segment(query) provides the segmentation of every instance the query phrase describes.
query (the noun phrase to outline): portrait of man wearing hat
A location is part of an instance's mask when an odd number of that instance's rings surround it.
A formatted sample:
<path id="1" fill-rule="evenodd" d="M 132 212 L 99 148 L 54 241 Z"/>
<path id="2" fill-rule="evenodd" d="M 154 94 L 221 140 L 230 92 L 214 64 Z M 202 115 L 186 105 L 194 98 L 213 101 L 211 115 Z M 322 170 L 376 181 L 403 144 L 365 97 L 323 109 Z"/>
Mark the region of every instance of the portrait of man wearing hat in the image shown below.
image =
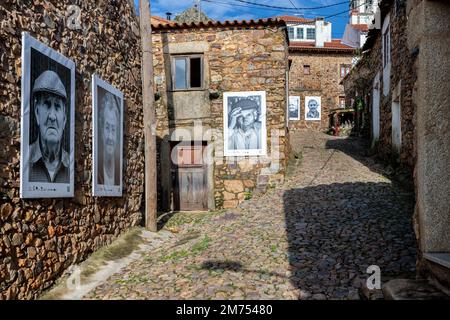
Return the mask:
<path id="1" fill-rule="evenodd" d="M 229 150 L 257 149 L 261 149 L 261 124 L 259 120 L 259 107 L 257 102 L 247 97 L 236 102 L 229 115 L 229 123 L 228 127 L 229 131 L 228 146 Z"/>
<path id="2" fill-rule="evenodd" d="M 35 182 L 69 183 L 69 168 L 70 158 L 68 153 L 64 148 L 64 134 L 66 123 L 66 108 L 67 94 L 66 89 L 57 73 L 53 71 L 48 70 L 41 73 L 34 82 L 31 94 L 31 102 L 34 107 L 32 110 L 38 130 L 37 139 L 30 146 L 30 166 L 29 181 Z"/>

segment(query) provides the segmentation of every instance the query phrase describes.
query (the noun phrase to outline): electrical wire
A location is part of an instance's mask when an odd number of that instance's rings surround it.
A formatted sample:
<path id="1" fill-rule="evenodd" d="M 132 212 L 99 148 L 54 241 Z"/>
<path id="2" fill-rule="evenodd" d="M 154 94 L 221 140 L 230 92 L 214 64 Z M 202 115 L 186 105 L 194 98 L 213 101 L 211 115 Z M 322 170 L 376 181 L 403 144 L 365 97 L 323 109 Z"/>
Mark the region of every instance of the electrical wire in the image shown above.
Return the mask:
<path id="1" fill-rule="evenodd" d="M 283 9 L 292 10 L 292 8 L 288 7 L 275 6 L 263 4 L 245 0 L 234 0 L 243 3 L 264 7 L 278 9 Z M 328 5 L 319 6 L 315 7 L 304 7 L 296 8 L 299 10 L 311 10 L 318 9 L 327 8 L 340 5 L 342 4 L 349 3 L 349 1 L 347 0 L 347 1 L 336 3 Z"/>

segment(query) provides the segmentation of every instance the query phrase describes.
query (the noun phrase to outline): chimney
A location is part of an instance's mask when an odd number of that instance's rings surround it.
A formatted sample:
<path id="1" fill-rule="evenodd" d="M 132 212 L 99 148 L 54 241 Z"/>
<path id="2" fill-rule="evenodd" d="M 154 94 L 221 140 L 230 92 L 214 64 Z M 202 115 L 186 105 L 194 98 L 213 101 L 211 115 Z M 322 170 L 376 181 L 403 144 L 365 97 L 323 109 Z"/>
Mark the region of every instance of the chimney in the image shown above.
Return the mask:
<path id="1" fill-rule="evenodd" d="M 324 22 L 324 18 L 316 18 L 315 21 L 315 46 L 318 47 L 324 47 L 325 37 L 325 31 Z"/>
<path id="2" fill-rule="evenodd" d="M 170 22 L 171 18 L 172 13 L 170 12 L 166 12 L 167 21 L 168 19 Z"/>

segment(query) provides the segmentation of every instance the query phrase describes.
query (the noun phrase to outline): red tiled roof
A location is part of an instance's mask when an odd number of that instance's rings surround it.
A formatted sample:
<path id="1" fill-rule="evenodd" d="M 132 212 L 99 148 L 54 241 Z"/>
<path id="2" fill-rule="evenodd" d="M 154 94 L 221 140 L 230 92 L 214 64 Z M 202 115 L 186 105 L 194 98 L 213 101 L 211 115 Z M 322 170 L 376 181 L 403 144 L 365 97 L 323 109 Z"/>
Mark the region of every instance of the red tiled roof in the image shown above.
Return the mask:
<path id="1" fill-rule="evenodd" d="M 367 24 L 353 24 L 350 26 L 354 29 L 364 32 L 368 32 L 369 28 Z"/>
<path id="2" fill-rule="evenodd" d="M 169 23 L 159 23 L 155 24 L 152 20 L 152 26 L 154 30 L 177 29 L 203 28 L 214 27 L 239 27 L 256 26 L 279 25 L 284 26 L 287 24 L 283 20 L 276 18 L 267 18 L 269 19 L 247 20 L 235 20 L 231 21 L 227 20 L 222 22 L 220 21 L 195 22 L 189 23 L 178 23 L 173 21 L 169 21 Z"/>
<path id="3" fill-rule="evenodd" d="M 292 22 L 295 23 L 312 23 L 316 20 L 312 19 L 304 18 L 293 16 L 289 16 L 286 15 L 282 16 L 278 16 L 274 18 L 276 18 L 284 21 L 288 23 Z"/>
<path id="4" fill-rule="evenodd" d="M 160 17 L 158 16 L 151 16 L 151 21 L 152 25 L 155 24 L 165 24 L 170 23 L 172 22 L 168 20 Z"/>
<path id="5" fill-rule="evenodd" d="M 315 41 L 290 41 L 289 49 L 295 51 L 330 51 L 351 52 L 355 49 L 349 46 L 348 46 L 341 43 L 341 39 L 332 39 L 332 42 L 325 42 L 323 47 L 315 47 Z"/>

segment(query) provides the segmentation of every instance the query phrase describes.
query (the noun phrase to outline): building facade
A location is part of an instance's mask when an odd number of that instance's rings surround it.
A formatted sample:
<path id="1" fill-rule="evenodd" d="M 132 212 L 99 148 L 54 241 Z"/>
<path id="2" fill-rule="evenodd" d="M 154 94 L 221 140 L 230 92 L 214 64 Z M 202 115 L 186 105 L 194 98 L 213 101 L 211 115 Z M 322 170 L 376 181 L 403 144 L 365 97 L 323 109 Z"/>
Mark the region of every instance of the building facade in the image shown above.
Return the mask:
<path id="1" fill-rule="evenodd" d="M 288 134 L 286 124 L 288 55 L 288 41 L 284 21 L 268 19 L 255 21 L 214 22 L 185 24 L 158 24 L 153 26 L 154 65 L 157 119 L 159 188 L 160 209 L 165 210 L 206 210 L 235 207 L 241 202 L 250 197 L 255 190 L 270 183 L 275 183 L 283 180 L 288 150 Z M 249 99 L 264 101 L 257 112 L 257 129 L 255 119 L 250 119 L 253 137 L 260 136 L 262 152 L 255 154 L 256 145 L 240 146 L 233 150 L 229 150 L 234 133 L 244 134 L 247 119 L 239 110 L 249 109 Z M 237 122 L 242 124 L 231 123 L 236 108 Z M 238 149 L 244 152 L 227 153 Z"/>
<path id="2" fill-rule="evenodd" d="M 329 129 L 330 123 L 329 114 L 336 109 L 344 109 L 349 106 L 345 104 L 345 98 L 344 89 L 340 82 L 350 70 L 354 53 L 354 49 L 341 43 L 340 39 L 331 39 L 332 26 L 330 22 L 326 22 L 322 19 L 308 19 L 286 16 L 279 17 L 287 22 L 289 37 L 289 63 L 290 67 L 289 76 L 289 97 L 298 97 L 295 101 L 299 101 L 298 118 L 290 118 L 289 125 L 291 130 L 304 129 L 309 129 L 325 131 Z M 308 117 L 309 103 L 312 99 L 320 102 L 319 117 Z"/>
<path id="3" fill-rule="evenodd" d="M 347 45 L 356 48 L 361 48 L 364 44 L 366 40 L 369 29 L 374 28 L 378 22 L 380 11 L 379 13 L 378 6 L 379 0 L 351 0 L 349 7 L 349 22 L 346 26 L 343 37 L 342 42 Z"/>
<path id="4" fill-rule="evenodd" d="M 84 2 L 77 12 L 83 12 L 83 23 L 67 25 L 67 9 L 72 5 L 72 1 L 45 2 L 25 5 L 19 1 L 2 1 L 0 8 L 1 25 L 0 33 L 0 141 L 2 148 L 0 160 L 0 299 L 33 299 L 38 297 L 42 291 L 52 286 L 68 267 L 81 262 L 96 250 L 110 243 L 125 231 L 139 224 L 142 219 L 140 211 L 144 185 L 144 142 L 142 120 L 141 53 L 139 27 L 132 1 L 120 0 L 114 2 Z M 27 32 L 37 40 L 64 56 L 74 61 L 76 65 L 75 99 L 74 143 L 74 197 L 58 198 L 26 199 L 20 197 L 19 188 L 21 180 L 20 171 L 21 141 L 21 79 L 24 66 L 21 58 L 22 32 Z M 124 160 L 122 197 L 109 198 L 92 196 L 93 144 L 91 78 L 94 73 L 123 92 L 126 107 L 123 126 L 123 156 Z"/>
<path id="5" fill-rule="evenodd" d="M 428 279 L 439 288 L 449 293 L 450 285 L 450 209 L 448 199 L 450 174 L 449 97 L 449 75 L 450 63 L 447 57 L 450 40 L 449 31 L 450 4 L 444 1 L 394 1 L 384 0 L 379 3 L 380 17 L 380 28 L 370 30 L 363 49 L 364 53 L 362 58 L 343 81 L 348 99 L 362 101 L 365 112 L 374 151 L 400 171 L 406 170 L 414 184 L 416 196 L 415 212 L 412 218 L 419 249 L 417 260 L 417 272 L 420 277 Z"/>

